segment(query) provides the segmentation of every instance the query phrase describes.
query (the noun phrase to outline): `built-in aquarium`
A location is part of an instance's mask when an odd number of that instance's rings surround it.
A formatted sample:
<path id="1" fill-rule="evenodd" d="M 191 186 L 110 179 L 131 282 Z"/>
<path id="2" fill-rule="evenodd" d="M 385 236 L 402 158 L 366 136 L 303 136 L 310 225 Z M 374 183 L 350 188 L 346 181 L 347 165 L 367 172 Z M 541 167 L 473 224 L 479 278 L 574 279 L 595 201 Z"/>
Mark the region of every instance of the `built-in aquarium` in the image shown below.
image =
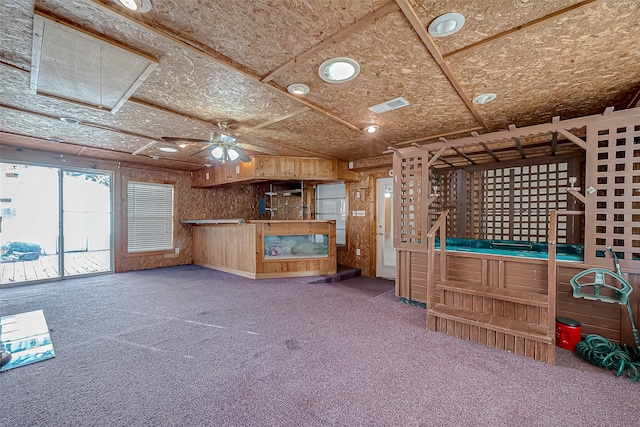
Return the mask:
<path id="1" fill-rule="evenodd" d="M 292 235 L 270 236 L 264 236 L 264 260 L 294 258 L 327 258 L 329 255 L 329 238 L 328 234 L 311 234 L 309 235 Z"/>

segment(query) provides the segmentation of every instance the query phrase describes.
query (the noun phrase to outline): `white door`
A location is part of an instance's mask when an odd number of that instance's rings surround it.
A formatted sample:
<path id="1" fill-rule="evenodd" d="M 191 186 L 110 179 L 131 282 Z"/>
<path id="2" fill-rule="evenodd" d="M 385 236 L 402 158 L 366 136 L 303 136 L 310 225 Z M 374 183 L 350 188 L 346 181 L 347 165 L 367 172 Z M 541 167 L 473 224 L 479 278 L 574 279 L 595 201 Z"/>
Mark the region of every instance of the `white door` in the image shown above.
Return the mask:
<path id="1" fill-rule="evenodd" d="M 376 276 L 395 280 L 396 255 L 393 243 L 393 178 L 381 178 L 377 180 L 377 261 Z"/>

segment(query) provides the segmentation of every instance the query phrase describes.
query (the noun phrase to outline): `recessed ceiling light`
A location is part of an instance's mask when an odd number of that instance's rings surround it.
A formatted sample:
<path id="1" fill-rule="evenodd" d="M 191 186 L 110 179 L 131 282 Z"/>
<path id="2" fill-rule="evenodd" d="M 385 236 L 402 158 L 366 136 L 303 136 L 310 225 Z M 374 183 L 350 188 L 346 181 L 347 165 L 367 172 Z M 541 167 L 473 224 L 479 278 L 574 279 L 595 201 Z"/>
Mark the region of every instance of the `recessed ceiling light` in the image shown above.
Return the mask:
<path id="1" fill-rule="evenodd" d="M 300 83 L 296 83 L 289 85 L 287 89 L 289 93 L 291 93 L 297 95 L 303 95 L 309 93 L 310 90 L 308 86 L 304 84 Z"/>
<path id="2" fill-rule="evenodd" d="M 482 94 L 475 97 L 472 101 L 475 104 L 481 104 L 479 105 L 485 104 L 496 99 L 497 95 L 494 93 L 485 93 L 487 94 Z"/>
<path id="3" fill-rule="evenodd" d="M 60 117 L 60 120 L 66 123 L 71 124 L 79 124 L 82 122 L 79 120 L 74 118 L 68 117 Z"/>
<path id="4" fill-rule="evenodd" d="M 147 12 L 151 9 L 151 5 L 150 0 L 114 0 L 117 4 L 135 12 L 143 13 Z"/>
<path id="5" fill-rule="evenodd" d="M 331 83 L 340 83 L 349 81 L 355 78 L 359 74 L 360 68 L 359 64 L 352 59 L 343 57 L 330 59 L 322 63 L 318 71 L 319 76 L 325 81 Z"/>
<path id="6" fill-rule="evenodd" d="M 448 13 L 443 15 L 442 15 L 432 21 L 428 28 L 428 33 L 435 37 L 444 37 L 453 34 L 461 29 L 465 22 L 465 19 L 463 15 L 459 13 Z"/>
<path id="7" fill-rule="evenodd" d="M 178 149 L 176 147 L 168 146 L 160 146 L 157 148 L 161 151 L 170 153 L 174 153 L 178 152 Z"/>
<path id="8" fill-rule="evenodd" d="M 374 125 L 369 125 L 366 127 L 364 129 L 365 132 L 370 134 L 375 133 L 378 129 L 379 131 L 380 126 L 378 125 L 372 124 Z"/>

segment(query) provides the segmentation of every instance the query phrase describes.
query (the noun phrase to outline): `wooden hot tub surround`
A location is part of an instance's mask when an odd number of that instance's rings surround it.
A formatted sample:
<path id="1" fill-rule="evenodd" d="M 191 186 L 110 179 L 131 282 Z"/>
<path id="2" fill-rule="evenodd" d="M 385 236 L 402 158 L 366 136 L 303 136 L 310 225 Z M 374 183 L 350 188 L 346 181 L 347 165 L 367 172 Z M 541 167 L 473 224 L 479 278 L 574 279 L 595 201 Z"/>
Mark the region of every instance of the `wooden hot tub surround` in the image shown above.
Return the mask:
<path id="1" fill-rule="evenodd" d="M 443 228 L 448 212 L 444 211 L 427 234 L 427 328 L 471 341 L 506 350 L 552 364 L 555 356 L 553 349 L 555 332 L 554 324 L 555 318 L 549 315 L 551 301 L 547 295 L 553 295 L 555 283 L 547 285 L 547 260 L 494 256 L 496 255 L 446 251 L 446 243 L 442 244 L 438 252 L 435 247 L 435 237 L 438 232 L 441 242 L 446 242 L 446 233 Z"/>
<path id="2" fill-rule="evenodd" d="M 583 335 L 594 333 L 621 344 L 634 345 L 626 306 L 573 298 L 570 280 L 575 274 L 593 267 L 613 269 L 613 262 L 604 249 L 610 244 L 617 253 L 626 279 L 633 287 L 630 302 L 636 318 L 640 318 L 640 163 L 640 108 L 615 112 L 608 108 L 603 114 L 564 121 L 554 118 L 552 123 L 508 130 L 449 141 L 394 150 L 394 244 L 397 254 L 396 296 L 427 304 L 427 329 L 506 350 L 551 364 L 555 362 L 555 317 L 568 317 L 581 322 Z M 509 164 L 482 165 L 470 164 L 469 171 L 436 162 L 447 148 L 459 152 L 469 145 L 518 139 L 547 133 L 551 144 L 560 136 L 574 143 L 584 154 L 573 159 L 567 155 L 561 158 L 520 159 Z M 446 236 L 468 239 L 500 239 L 548 243 L 548 258 L 539 258 L 447 250 Z M 584 259 L 580 261 L 556 260 L 556 247 L 558 243 L 584 246 Z M 440 238 L 441 247 L 436 249 L 435 238 Z M 434 190 L 434 175 L 439 192 Z"/>

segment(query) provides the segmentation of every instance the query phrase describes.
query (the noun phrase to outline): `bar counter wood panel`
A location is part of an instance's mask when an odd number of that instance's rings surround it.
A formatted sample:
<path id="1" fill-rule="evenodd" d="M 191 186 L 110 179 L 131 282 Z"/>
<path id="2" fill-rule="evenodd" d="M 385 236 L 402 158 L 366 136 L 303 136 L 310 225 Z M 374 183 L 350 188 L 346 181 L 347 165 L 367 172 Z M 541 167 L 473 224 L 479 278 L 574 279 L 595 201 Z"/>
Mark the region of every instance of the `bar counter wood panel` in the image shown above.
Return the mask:
<path id="1" fill-rule="evenodd" d="M 252 224 L 209 224 L 193 226 L 193 240 L 194 264 L 240 275 L 246 277 L 255 278 L 256 268 L 256 251 L 247 249 L 256 247 L 256 226 Z"/>
<path id="2" fill-rule="evenodd" d="M 192 226 L 193 240 L 194 264 L 227 272 L 255 279 L 287 277 L 296 277 L 333 274 L 337 273 L 337 263 L 335 221 L 249 221 L 239 224 L 200 224 Z M 313 235 L 315 234 L 328 234 L 328 256 L 324 257 L 265 259 L 264 236 L 284 236 Z"/>

